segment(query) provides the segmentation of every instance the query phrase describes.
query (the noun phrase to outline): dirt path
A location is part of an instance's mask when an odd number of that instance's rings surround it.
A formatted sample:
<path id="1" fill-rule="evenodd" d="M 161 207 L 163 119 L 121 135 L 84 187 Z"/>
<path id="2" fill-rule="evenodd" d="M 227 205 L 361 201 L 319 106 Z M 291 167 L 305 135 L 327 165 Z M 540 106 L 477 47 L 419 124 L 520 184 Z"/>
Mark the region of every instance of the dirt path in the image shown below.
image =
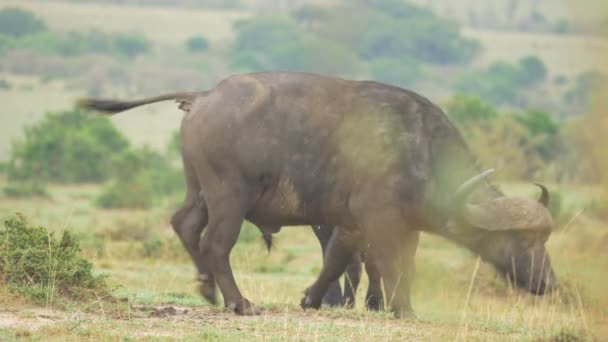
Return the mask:
<path id="1" fill-rule="evenodd" d="M 39 337 L 46 339 L 53 335 L 58 340 L 86 337 L 90 339 L 103 339 L 128 336 L 137 339 L 157 338 L 180 339 L 191 339 L 238 340 L 246 337 L 256 340 L 276 339 L 283 340 L 357 340 L 365 339 L 378 340 L 439 340 L 451 336 L 458 332 L 459 327 L 422 321 L 406 321 L 389 318 L 375 314 L 367 317 L 364 313 L 341 310 L 309 311 L 300 311 L 295 308 L 269 309 L 260 316 L 246 317 L 238 316 L 218 308 L 208 307 L 187 307 L 172 305 L 133 305 L 127 317 L 112 317 L 98 313 L 69 312 L 39 308 L 25 308 L 17 310 L 0 310 L 0 330 L 11 331 L 17 337 Z M 496 333 L 471 328 L 467 333 L 469 337 L 484 338 L 497 338 Z"/>

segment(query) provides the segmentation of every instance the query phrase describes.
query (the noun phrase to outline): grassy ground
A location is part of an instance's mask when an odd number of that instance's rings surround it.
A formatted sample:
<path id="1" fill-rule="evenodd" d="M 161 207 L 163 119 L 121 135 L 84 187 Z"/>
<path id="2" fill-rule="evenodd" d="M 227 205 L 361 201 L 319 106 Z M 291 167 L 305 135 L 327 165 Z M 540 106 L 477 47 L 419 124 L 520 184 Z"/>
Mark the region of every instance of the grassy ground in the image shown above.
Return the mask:
<path id="1" fill-rule="evenodd" d="M 131 307 L 117 312 L 107 303 L 93 303 L 94 312 L 86 312 L 82 306 L 74 305 L 61 309 L 54 306 L 43 308 L 33 306 L 0 291 L 0 340 L 24 338 L 35 340 L 103 340 L 152 338 L 198 340 L 208 338 L 231 341 L 252 337 L 257 340 L 444 340 L 455 338 L 477 340 L 541 340 L 561 337 L 608 339 L 608 296 L 605 291 L 608 265 L 605 248 L 608 232 L 602 224 L 580 214 L 561 231 L 554 233 L 548 245 L 556 271 L 565 287 L 564 291 L 543 297 L 534 297 L 508 288 L 489 266 L 481 264 L 469 290 L 477 259 L 469 253 L 440 238 L 424 235 L 417 256 L 417 276 L 413 291 L 413 303 L 419 319 L 414 321 L 399 321 L 386 314 L 367 312 L 361 305 L 367 281 L 364 276 L 356 310 L 327 309 L 303 312 L 298 305 L 303 289 L 312 282 L 321 265 L 318 243 L 307 227 L 286 227 L 276 238 L 276 248 L 267 255 L 257 231 L 249 226 L 245 227 L 231 257 L 237 280 L 245 295 L 262 308 L 263 314 L 257 317 L 239 317 L 204 303 L 197 294 L 193 267 L 169 226 L 168 219 L 177 199 L 168 200 L 165 205 L 150 211 L 98 210 L 91 205 L 91 200 L 99 190 L 98 186 L 51 186 L 52 199 L 0 199 L 0 217 L 4 219 L 16 211 L 23 212 L 32 223 L 45 225 L 54 231 L 68 227 L 80 235 L 83 253 L 94 261 L 97 272 L 108 274 L 108 281 L 116 286 L 115 295 L 130 299 Z M 579 205 L 589 198 L 587 191 L 566 191 L 566 203 Z M 511 193 L 530 194 L 533 190 L 526 186 L 508 187 Z"/>

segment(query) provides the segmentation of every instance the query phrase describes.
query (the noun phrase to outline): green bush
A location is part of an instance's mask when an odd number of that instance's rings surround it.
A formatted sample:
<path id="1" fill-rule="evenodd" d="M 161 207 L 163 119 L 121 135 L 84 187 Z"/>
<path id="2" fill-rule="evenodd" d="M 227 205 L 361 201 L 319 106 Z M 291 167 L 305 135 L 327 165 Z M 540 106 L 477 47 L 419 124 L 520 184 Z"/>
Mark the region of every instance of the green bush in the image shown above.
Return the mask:
<path id="1" fill-rule="evenodd" d="M 531 109 L 515 115 L 516 121 L 528 129 L 530 145 L 534 147 L 544 161 L 552 161 L 565 151 L 561 136 L 559 134 L 559 124 L 549 113 L 537 110 Z"/>
<path id="2" fill-rule="evenodd" d="M 205 38 L 201 36 L 196 36 L 192 37 L 186 41 L 186 45 L 187 49 L 191 52 L 203 52 L 208 50 L 209 46 L 209 41 Z"/>
<path id="3" fill-rule="evenodd" d="M 235 26 L 237 35 L 232 56 L 232 68 L 242 71 L 249 71 L 271 69 L 312 72 L 341 75 L 353 75 L 358 68 L 358 59 L 356 55 L 350 48 L 339 42 L 326 39 L 317 35 L 307 33 L 299 27 L 295 21 L 288 18 L 260 16 L 238 22 Z"/>
<path id="4" fill-rule="evenodd" d="M 520 59 L 519 64 L 521 68 L 521 81 L 523 85 L 530 86 L 535 85 L 544 81 L 547 77 L 547 69 L 545 65 L 539 57 L 533 56 L 527 56 Z"/>
<path id="5" fill-rule="evenodd" d="M 291 17 L 300 23 L 307 25 L 311 25 L 318 22 L 321 22 L 329 18 L 329 12 L 326 8 L 314 5 L 306 4 L 290 12 Z"/>
<path id="6" fill-rule="evenodd" d="M 105 187 L 97 198 L 95 204 L 100 207 L 106 209 L 123 208 L 149 208 L 156 204 L 158 200 L 153 191 L 153 184 L 149 183 L 149 178 L 141 176 L 129 181 L 115 181 Z"/>
<path id="7" fill-rule="evenodd" d="M 367 25 L 362 25 L 359 38 L 354 47 L 362 58 L 366 60 L 381 58 L 401 58 L 406 57 L 415 58 L 426 63 L 445 65 L 450 64 L 467 63 L 477 54 L 480 48 L 476 41 L 460 37 L 459 29 L 456 23 L 433 17 L 424 16 L 406 19 L 401 18 L 397 19 L 388 17 L 384 14 L 377 17 L 369 17 L 365 18 Z M 381 20 L 382 25 L 371 25 L 377 20 Z"/>
<path id="8" fill-rule="evenodd" d="M 591 99 L 594 92 L 608 85 L 608 75 L 601 72 L 586 72 L 577 76 L 575 85 L 564 94 L 563 100 L 567 105 L 572 106 L 580 113 L 582 113 L 587 110 L 591 104 Z"/>
<path id="9" fill-rule="evenodd" d="M 116 52 L 120 55 L 130 57 L 132 58 L 138 55 L 143 54 L 149 51 L 151 46 L 150 42 L 146 37 L 141 34 L 121 34 L 113 37 L 113 45 Z"/>
<path id="10" fill-rule="evenodd" d="M 10 182 L 5 186 L 3 190 L 4 194 L 8 197 L 20 198 L 21 197 L 48 197 L 50 196 L 48 192 L 44 183 L 39 181 L 33 180 L 23 181 Z"/>
<path id="11" fill-rule="evenodd" d="M 483 102 L 479 99 L 474 97 L 470 97 L 463 95 L 455 95 L 446 105 L 446 111 L 450 118 L 451 118 L 460 126 L 466 130 L 467 125 L 487 122 L 496 118 L 498 114 L 495 108 L 489 104 Z"/>
<path id="12" fill-rule="evenodd" d="M 4 35 L 16 37 L 19 37 L 38 32 L 43 31 L 46 29 L 44 22 L 39 19 L 31 12 L 18 8 L 9 8 L 0 9 L 0 35 Z"/>
<path id="13" fill-rule="evenodd" d="M 100 117 L 91 118 L 84 112 L 77 110 L 55 113 L 48 113 L 43 120 L 25 129 L 23 141 L 13 143 L 10 160 L 7 169 L 8 180 L 26 180 L 33 179 L 66 183 L 97 182 L 109 179 L 111 160 L 114 154 L 119 153 L 128 147 L 128 141 L 123 136 L 106 117 Z"/>
<path id="14" fill-rule="evenodd" d="M 171 134 L 171 137 L 166 150 L 167 155 L 170 159 L 174 159 L 178 158 L 181 154 L 181 146 L 180 133 L 178 129 Z"/>
<path id="15" fill-rule="evenodd" d="M 5 53 L 10 50 L 15 49 L 31 50 L 44 55 L 77 56 L 87 54 L 103 54 L 115 56 L 120 58 L 127 57 L 132 58 L 149 51 L 151 47 L 150 41 L 140 34 L 110 34 L 95 30 L 85 32 L 73 32 L 61 33 L 46 31 L 36 33 L 21 37 L 14 37 L 0 36 L 0 53 Z"/>
<path id="16" fill-rule="evenodd" d="M 384 58 L 371 61 L 370 64 L 371 73 L 374 80 L 385 83 L 403 87 L 407 87 L 410 86 L 423 77 L 424 73 L 421 63 L 414 59 L 408 58 L 397 59 Z"/>
<path id="17" fill-rule="evenodd" d="M 271 52 L 270 58 L 273 68 L 292 71 L 306 71 L 326 74 L 343 75 L 352 75 L 357 69 L 358 59 L 354 53 L 346 47 L 338 43 L 316 37 L 307 37 L 301 41 L 274 48 Z"/>
<path id="18" fill-rule="evenodd" d="M 347 18 L 337 18 L 339 14 L 326 21 L 320 30 L 333 40 L 347 44 L 364 60 L 384 58 L 394 59 L 413 58 L 425 63 L 438 64 L 450 64 L 467 63 L 480 51 L 480 44 L 476 41 L 462 37 L 457 23 L 439 17 L 429 10 L 403 1 L 395 0 L 383 0 L 379 1 L 352 1 L 335 13 L 349 13 Z"/>
<path id="19" fill-rule="evenodd" d="M 300 40 L 302 33 L 295 22 L 287 18 L 268 16 L 259 16 L 238 21 L 234 26 L 237 35 L 234 45 L 235 52 L 239 53 L 243 51 L 254 51 L 261 52 L 268 51 L 280 46 L 294 43 Z"/>
<path id="20" fill-rule="evenodd" d="M 92 270 L 92 264 L 80 256 L 80 249 L 78 241 L 69 232 L 64 231 L 59 239 L 44 227 L 29 225 L 21 214 L 6 220 L 3 228 L 0 228 L 0 275 L 1 283 L 7 285 L 9 289 L 39 303 L 46 303 L 63 298 L 74 299 L 85 299 L 92 294 L 108 294 L 108 288 L 102 276 L 94 276 Z"/>
<path id="21" fill-rule="evenodd" d="M 331 11 L 316 6 L 306 5 L 291 12 L 289 17 L 260 15 L 239 21 L 233 26 L 236 35 L 231 54 L 231 67 L 239 72 L 275 69 L 304 71 L 339 75 L 346 77 L 359 77 L 359 70 L 369 69 L 373 78 L 388 83 L 404 86 L 410 85 L 423 75 L 420 63 L 443 64 L 467 63 L 480 49 L 479 42 L 461 37 L 459 26 L 454 22 L 437 17 L 430 11 L 401 1 L 384 0 L 344 2 Z"/>
<path id="22" fill-rule="evenodd" d="M 12 86 L 8 81 L 4 79 L 0 79 L 0 90 L 9 90 L 13 87 Z"/>
<path id="23" fill-rule="evenodd" d="M 531 109 L 526 111 L 510 113 L 501 113 L 491 104 L 474 97 L 470 97 L 463 95 L 456 95 L 446 103 L 445 108 L 447 114 L 459 128 L 472 151 L 482 165 L 488 165 L 501 169 L 500 175 L 506 179 L 527 179 L 532 180 L 540 176 L 546 177 L 550 174 L 554 177 L 559 177 L 559 173 L 551 173 L 562 161 L 567 151 L 564 137 L 561 132 L 560 125 L 549 113 Z"/>
<path id="24" fill-rule="evenodd" d="M 512 64 L 504 62 L 497 62 L 492 64 L 485 70 L 468 73 L 460 77 L 455 86 L 455 90 L 463 94 L 482 98 L 486 101 L 499 105 L 509 104 L 519 106 L 523 97 L 524 92 L 530 87 L 538 84 L 546 79 L 547 73 L 546 68 L 541 60 L 533 56 L 528 56 L 523 58 L 516 64 Z"/>
<path id="25" fill-rule="evenodd" d="M 162 197 L 172 194 L 184 188 L 183 173 L 178 169 L 174 168 L 166 158 L 160 154 L 147 148 L 128 150 L 114 158 L 112 170 L 113 180 L 102 192 L 96 200 L 96 204 L 103 208 L 149 208 L 157 204 Z"/>

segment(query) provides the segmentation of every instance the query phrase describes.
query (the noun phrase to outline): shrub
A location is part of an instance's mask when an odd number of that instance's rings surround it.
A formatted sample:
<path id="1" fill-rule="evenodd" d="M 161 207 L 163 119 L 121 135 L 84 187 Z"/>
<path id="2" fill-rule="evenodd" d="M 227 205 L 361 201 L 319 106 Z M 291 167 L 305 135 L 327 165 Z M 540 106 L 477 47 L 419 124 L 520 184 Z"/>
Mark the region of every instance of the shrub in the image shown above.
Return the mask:
<path id="1" fill-rule="evenodd" d="M 10 83 L 6 80 L 4 79 L 0 79 L 0 90 L 10 90 L 12 87 Z"/>
<path id="2" fill-rule="evenodd" d="M 314 72 L 318 73 L 340 75 L 346 75 L 353 74 L 357 69 L 357 65 L 358 61 L 356 55 L 346 47 L 338 43 L 328 40 L 315 37 L 308 37 L 299 42 L 287 44 L 283 46 L 275 47 L 271 52 L 269 58 L 273 68 L 282 70 Z"/>
<path id="3" fill-rule="evenodd" d="M 512 64 L 504 62 L 498 62 L 494 63 L 485 70 L 464 74 L 456 83 L 455 90 L 466 95 L 475 96 L 498 105 L 509 104 L 519 106 L 521 102 L 525 90 L 545 80 L 547 75 L 546 68 L 541 60 L 533 56 L 523 57 L 517 64 Z"/>
<path id="4" fill-rule="evenodd" d="M 39 181 L 33 180 L 23 181 L 11 182 L 6 185 L 3 190 L 5 195 L 9 197 L 19 198 L 20 197 L 49 197 L 49 194 L 44 183 Z"/>
<path id="5" fill-rule="evenodd" d="M 269 16 L 260 16 L 243 20 L 236 22 L 234 27 L 236 31 L 236 40 L 234 46 L 234 50 L 238 53 L 244 51 L 267 51 L 279 46 L 290 44 L 298 41 L 301 37 L 301 33 L 295 22 L 289 19 L 285 18 Z"/>
<path id="6" fill-rule="evenodd" d="M 290 13 L 291 17 L 303 24 L 309 26 L 322 21 L 326 20 L 329 16 L 328 10 L 322 7 L 308 4 L 309 5 L 304 5 L 296 9 Z"/>
<path id="7" fill-rule="evenodd" d="M 18 37 L 46 30 L 44 22 L 34 16 L 36 15 L 28 11 L 18 8 L 5 8 L 0 10 L 0 34 L 10 36 Z"/>
<path id="8" fill-rule="evenodd" d="M 468 97 L 464 95 L 455 95 L 446 105 L 446 111 L 450 118 L 451 118 L 459 125 L 466 128 L 470 124 L 485 122 L 494 119 L 499 115 L 493 106 L 483 102 L 479 99 L 474 97 Z"/>
<path id="9" fill-rule="evenodd" d="M 176 131 L 172 132 L 170 140 L 167 146 L 167 152 L 166 150 L 167 155 L 170 159 L 174 159 L 180 156 L 181 154 L 181 147 L 180 134 L 179 130 L 174 130 Z"/>
<path id="10" fill-rule="evenodd" d="M 186 41 L 186 45 L 187 49 L 191 52 L 202 52 L 207 51 L 209 47 L 209 43 L 207 39 L 201 36 L 196 36 L 192 37 Z"/>
<path id="11" fill-rule="evenodd" d="M 516 114 L 515 119 L 528 130 L 530 143 L 537 151 L 544 161 L 548 162 L 553 160 L 560 154 L 564 152 L 564 147 L 559 132 L 559 124 L 553 119 L 549 113 L 537 110 L 531 109 L 522 113 Z"/>
<path id="12" fill-rule="evenodd" d="M 143 35 L 139 34 L 123 34 L 114 36 L 113 41 L 114 47 L 119 55 L 127 56 L 132 58 L 136 56 L 147 52 L 150 50 L 151 44 Z"/>
<path id="13" fill-rule="evenodd" d="M 64 231 L 59 239 L 44 227 L 30 225 L 22 215 L 17 216 L 6 220 L 3 228 L 0 228 L 0 278 L 11 290 L 39 303 L 49 302 L 59 298 L 78 299 L 85 299 L 93 293 L 108 294 L 108 288 L 103 277 L 93 275 L 91 263 L 79 255 L 80 251 L 79 243 L 70 232 Z"/>
<path id="14" fill-rule="evenodd" d="M 106 209 L 123 208 L 149 208 L 156 204 L 157 199 L 153 190 L 153 184 L 148 183 L 149 178 L 139 176 L 129 181 L 114 181 L 103 189 L 101 193 L 97 198 L 95 204 L 100 207 Z"/>
<path id="15" fill-rule="evenodd" d="M 149 208 L 155 205 L 164 196 L 172 194 L 184 188 L 183 176 L 181 170 L 172 167 L 167 159 L 160 154 L 147 148 L 129 150 L 114 158 L 112 170 L 113 180 L 102 192 L 96 200 L 96 204 L 103 208 Z"/>
<path id="16" fill-rule="evenodd" d="M 557 34 L 565 34 L 570 33 L 571 29 L 571 26 L 569 22 L 566 18 L 560 18 L 555 24 L 554 29 L 553 27 L 553 32 Z"/>
<path id="17" fill-rule="evenodd" d="M 396 0 L 384 0 L 380 1 L 359 1 L 351 2 L 340 10 L 350 14 L 346 20 L 336 20 L 337 16 L 325 21 L 326 25 L 319 30 L 328 32 L 331 39 L 349 44 L 358 54 L 361 59 L 368 60 L 383 58 L 399 59 L 408 57 L 417 59 L 423 62 L 434 64 L 450 64 L 467 63 L 478 53 L 480 46 L 478 42 L 461 36 L 459 27 L 457 23 L 435 16 L 433 12 L 416 5 Z"/>
<path id="18" fill-rule="evenodd" d="M 132 58 L 149 51 L 151 47 L 151 43 L 143 35 L 134 33 L 130 34 L 110 34 L 95 30 L 91 30 L 87 32 L 74 32 L 60 33 L 48 31 L 44 31 L 18 38 L 12 37 L 4 37 L 0 35 L 0 53 L 5 53 L 12 49 L 30 50 L 45 55 L 74 56 L 78 56 L 86 54 L 102 54 L 115 56 L 120 58 L 125 57 Z"/>
<path id="19" fill-rule="evenodd" d="M 522 84 L 529 86 L 538 84 L 545 80 L 547 76 L 547 70 L 545 65 L 539 57 L 533 56 L 527 56 L 520 59 L 519 64 L 521 68 L 521 80 Z"/>
<path id="20" fill-rule="evenodd" d="M 102 117 L 89 118 L 84 112 L 77 110 L 55 113 L 48 113 L 43 120 L 25 129 L 24 140 L 13 144 L 7 172 L 9 180 L 18 180 L 37 179 L 43 181 L 52 181 L 64 183 L 98 182 L 107 179 L 110 173 L 110 162 L 113 155 L 122 151 L 127 148 L 128 142 L 124 137 L 114 126 L 109 119 Z"/>
<path id="21" fill-rule="evenodd" d="M 589 109 L 592 101 L 592 95 L 600 89 L 606 88 L 608 84 L 608 75 L 600 72 L 586 72 L 577 76 L 574 87 L 566 92 L 563 97 L 565 103 L 576 108 L 579 113 L 583 112 Z"/>
<path id="22" fill-rule="evenodd" d="M 371 61 L 370 66 L 371 72 L 373 79 L 385 83 L 403 87 L 407 87 L 410 86 L 423 77 L 424 73 L 422 66 L 417 60 L 409 58 L 397 59 L 382 58 Z"/>
<path id="23" fill-rule="evenodd" d="M 360 25 L 366 29 L 360 32 L 360 37 L 354 47 L 362 58 L 366 60 L 381 58 L 400 58 L 407 57 L 414 58 L 427 63 L 443 65 L 465 63 L 471 60 L 478 52 L 480 48 L 478 42 L 460 37 L 459 29 L 456 23 L 434 17 L 424 16 L 405 19 L 386 18 L 386 14 L 382 14 L 375 18 L 371 16 L 364 19 L 370 25 Z M 371 25 L 377 20 L 381 20 L 383 25 Z"/>

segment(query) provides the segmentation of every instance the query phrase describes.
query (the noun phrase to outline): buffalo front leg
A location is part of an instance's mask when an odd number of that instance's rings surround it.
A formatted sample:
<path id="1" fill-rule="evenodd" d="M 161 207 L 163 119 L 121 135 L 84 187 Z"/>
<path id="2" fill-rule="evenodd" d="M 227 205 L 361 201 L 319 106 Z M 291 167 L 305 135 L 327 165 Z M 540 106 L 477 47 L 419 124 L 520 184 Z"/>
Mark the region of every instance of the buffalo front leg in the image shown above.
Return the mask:
<path id="1" fill-rule="evenodd" d="M 345 272 L 344 283 L 344 300 L 346 308 L 354 308 L 355 304 L 355 299 L 358 286 L 360 281 L 361 275 L 361 252 L 355 252 L 350 263 L 348 265 Z"/>
<path id="2" fill-rule="evenodd" d="M 199 242 L 201 234 L 207 222 L 207 213 L 206 208 L 202 208 L 197 202 L 192 202 L 186 204 L 175 213 L 170 221 L 179 238 L 189 254 L 198 271 L 199 291 L 204 298 L 213 305 L 217 304 L 216 286 L 214 277 L 209 270 L 199 251 Z"/>
<path id="3" fill-rule="evenodd" d="M 319 241 L 322 251 L 323 261 L 325 264 L 325 258 L 329 243 L 333 233 L 334 233 L 334 227 L 329 225 L 320 225 L 318 226 L 311 226 L 312 230 Z M 337 279 L 331 283 L 323 299 L 323 303 L 332 306 L 340 306 L 344 305 L 344 302 L 340 285 L 339 279 Z"/>
<path id="4" fill-rule="evenodd" d="M 415 318 L 410 301 L 410 288 L 414 273 L 414 259 L 418 241 L 419 232 L 408 228 L 398 209 L 376 212 L 372 220 L 366 220 L 365 231 L 365 238 L 369 245 L 368 251 L 373 263 L 369 265 L 377 268 L 384 284 L 385 300 L 387 307 L 399 318 Z"/>
<path id="5" fill-rule="evenodd" d="M 229 197 L 224 196 L 220 203 L 210 200 L 207 203 L 209 210 L 209 221 L 204 233 L 200 240 L 199 246 L 202 257 L 206 262 L 213 274 L 223 296 L 225 306 L 231 309 L 236 313 L 242 315 L 250 315 L 259 314 L 259 312 L 247 299 L 243 297 L 235 281 L 229 259 L 230 253 L 238 238 L 244 218 L 246 210 L 246 206 L 242 201 L 238 200 L 239 196 Z"/>
<path id="6" fill-rule="evenodd" d="M 344 272 L 347 266 L 352 260 L 354 255 L 358 250 L 361 235 L 357 232 L 352 232 L 342 228 L 336 227 L 328 245 L 326 254 L 324 257 L 324 263 L 323 268 L 315 283 L 306 290 L 304 298 L 301 301 L 301 308 L 311 308 L 319 309 L 323 297 L 326 293 L 330 284 L 338 279 Z"/>
<path id="7" fill-rule="evenodd" d="M 365 305 L 368 310 L 377 311 L 383 309 L 383 299 L 381 277 L 377 267 L 371 253 L 367 253 L 364 261 L 366 273 L 368 277 L 369 283 L 368 288 L 365 299 Z"/>

